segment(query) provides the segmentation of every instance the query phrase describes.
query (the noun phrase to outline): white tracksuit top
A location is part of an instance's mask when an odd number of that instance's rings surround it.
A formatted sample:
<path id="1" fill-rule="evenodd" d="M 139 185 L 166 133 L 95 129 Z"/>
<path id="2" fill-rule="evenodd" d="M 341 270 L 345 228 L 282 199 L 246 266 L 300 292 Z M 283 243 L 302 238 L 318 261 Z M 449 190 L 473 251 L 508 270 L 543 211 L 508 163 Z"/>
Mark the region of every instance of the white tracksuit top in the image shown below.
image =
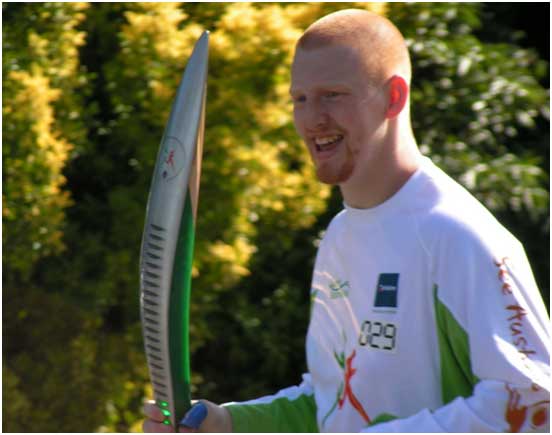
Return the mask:
<path id="1" fill-rule="evenodd" d="M 235 431 L 408 432 L 448 432 L 531 431 L 548 432 L 550 389 L 548 317 L 522 246 L 484 207 L 463 188 L 425 158 L 420 168 L 394 196 L 374 209 L 353 209 L 348 206 L 332 220 L 319 246 L 311 288 L 311 317 L 306 344 L 308 371 L 300 386 L 286 389 L 273 396 L 229 405 Z"/>

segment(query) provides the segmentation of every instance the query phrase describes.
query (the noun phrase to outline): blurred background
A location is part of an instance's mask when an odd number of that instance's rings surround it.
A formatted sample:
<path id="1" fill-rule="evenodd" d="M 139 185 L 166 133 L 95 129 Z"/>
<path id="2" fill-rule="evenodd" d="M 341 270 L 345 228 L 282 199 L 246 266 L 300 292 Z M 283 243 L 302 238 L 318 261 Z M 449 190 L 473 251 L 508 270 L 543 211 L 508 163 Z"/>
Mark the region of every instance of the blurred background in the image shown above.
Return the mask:
<path id="1" fill-rule="evenodd" d="M 318 240 L 332 216 L 342 208 L 338 192 L 316 182 L 308 155 L 294 131 L 288 89 L 293 42 L 312 21 L 332 11 L 349 7 L 367 8 L 388 16 L 407 37 L 414 68 L 412 95 L 414 131 L 423 152 L 477 196 L 525 246 L 545 301 L 549 305 L 549 3 L 288 3 L 2 3 L 2 8 L 2 154 L 3 302 L 2 429 L 6 432 L 120 432 L 141 430 L 141 401 L 151 396 L 139 322 L 139 253 L 148 191 L 157 151 L 178 82 L 195 41 L 204 28 L 211 31 L 206 135 L 196 245 L 191 316 L 193 395 L 219 402 L 255 398 L 299 382 L 305 367 L 304 340 L 308 319 L 310 276 Z"/>

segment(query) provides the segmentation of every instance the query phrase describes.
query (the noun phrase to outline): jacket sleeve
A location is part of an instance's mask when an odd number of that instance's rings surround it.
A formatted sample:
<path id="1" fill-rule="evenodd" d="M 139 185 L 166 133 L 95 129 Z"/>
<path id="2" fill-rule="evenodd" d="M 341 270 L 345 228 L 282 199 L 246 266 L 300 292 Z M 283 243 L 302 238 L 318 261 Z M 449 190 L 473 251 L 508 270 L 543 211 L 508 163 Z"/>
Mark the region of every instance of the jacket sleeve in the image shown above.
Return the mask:
<path id="1" fill-rule="evenodd" d="M 365 428 L 365 432 L 549 432 L 549 410 L 550 388 L 548 316 L 523 249 L 520 243 L 512 237 L 495 239 L 509 241 L 494 246 L 473 235 L 465 234 L 455 240 L 443 241 L 437 250 L 438 258 L 433 258 L 435 318 L 439 345 L 440 373 L 444 406 L 434 410 L 425 409 L 414 415 Z"/>
<path id="2" fill-rule="evenodd" d="M 222 405 L 228 409 L 231 415 L 234 432 L 288 432 L 319 432 L 316 420 L 316 408 L 310 375 L 305 374 L 300 385 L 287 388 L 280 391 L 276 394 L 245 402 L 233 402 Z"/>

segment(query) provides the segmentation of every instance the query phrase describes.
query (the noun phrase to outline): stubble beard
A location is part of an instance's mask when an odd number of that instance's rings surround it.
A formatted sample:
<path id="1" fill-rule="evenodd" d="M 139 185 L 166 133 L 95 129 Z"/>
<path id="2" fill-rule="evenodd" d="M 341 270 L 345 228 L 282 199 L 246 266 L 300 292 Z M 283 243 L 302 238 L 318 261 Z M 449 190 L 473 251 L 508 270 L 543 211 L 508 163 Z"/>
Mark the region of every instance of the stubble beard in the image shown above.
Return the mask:
<path id="1" fill-rule="evenodd" d="M 347 145 L 345 148 L 345 154 L 344 161 L 341 163 L 334 162 L 333 159 L 316 165 L 316 171 L 318 179 L 323 183 L 333 185 L 341 184 L 347 181 L 353 173 L 354 165 L 354 155 Z"/>

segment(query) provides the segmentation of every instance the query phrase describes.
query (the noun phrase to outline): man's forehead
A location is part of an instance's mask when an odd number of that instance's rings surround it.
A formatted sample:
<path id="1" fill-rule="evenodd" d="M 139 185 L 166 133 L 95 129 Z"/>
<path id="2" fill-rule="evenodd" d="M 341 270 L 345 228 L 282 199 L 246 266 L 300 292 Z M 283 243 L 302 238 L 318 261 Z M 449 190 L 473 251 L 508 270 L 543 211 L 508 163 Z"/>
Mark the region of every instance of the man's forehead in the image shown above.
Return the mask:
<path id="1" fill-rule="evenodd" d="M 364 69 L 362 60 L 356 47 L 340 44 L 338 45 L 330 45 L 308 50 L 297 48 L 291 70 L 292 88 L 305 82 L 308 83 L 314 80 L 320 83 L 328 82 L 328 84 L 338 82 L 346 83 L 349 79 L 362 73 Z"/>
<path id="2" fill-rule="evenodd" d="M 341 59 L 346 59 L 352 61 L 356 61 L 361 57 L 362 53 L 358 43 L 353 43 L 343 40 L 339 40 L 334 43 L 318 46 L 314 48 L 305 48 L 297 47 L 294 58 L 294 63 L 300 62 L 306 60 L 310 62 L 317 59 L 331 61 L 331 58 L 339 57 Z"/>

